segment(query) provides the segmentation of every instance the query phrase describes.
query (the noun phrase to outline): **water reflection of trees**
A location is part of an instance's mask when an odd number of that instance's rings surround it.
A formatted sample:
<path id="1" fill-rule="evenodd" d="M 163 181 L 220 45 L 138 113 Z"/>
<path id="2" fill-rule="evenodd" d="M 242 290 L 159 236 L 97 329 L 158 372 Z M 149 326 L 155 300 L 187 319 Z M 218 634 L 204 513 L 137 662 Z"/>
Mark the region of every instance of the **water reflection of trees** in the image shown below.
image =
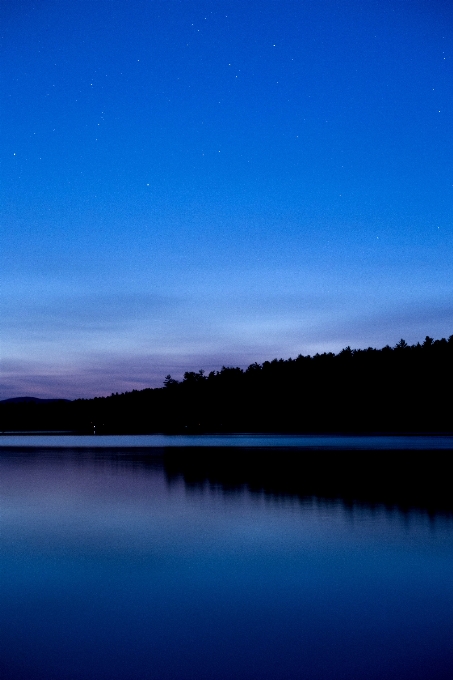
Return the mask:
<path id="1" fill-rule="evenodd" d="M 311 498 L 322 499 L 326 502 L 341 501 L 344 506 L 352 508 L 363 505 L 369 508 L 380 506 L 407 511 L 418 508 L 433 514 L 441 513 L 453 516 L 453 496 L 449 480 L 450 454 L 446 452 L 430 452 L 428 456 L 412 451 L 353 451 L 298 451 L 237 449 L 233 450 L 203 448 L 196 449 L 168 449 L 164 456 L 164 469 L 169 482 L 182 479 L 187 486 L 193 488 L 216 488 L 228 493 L 246 489 L 252 493 L 261 493 L 274 497 L 294 497 L 302 500 Z"/>
<path id="2" fill-rule="evenodd" d="M 141 474 L 163 474 L 169 487 L 183 483 L 188 491 L 196 493 L 220 493 L 226 496 L 236 496 L 244 493 L 276 502 L 292 502 L 330 506 L 340 503 L 345 510 L 365 508 L 369 511 L 394 510 L 404 514 L 419 510 L 428 516 L 444 516 L 453 522 L 453 498 L 450 469 L 451 451 L 413 451 L 391 450 L 369 451 L 287 449 L 279 448 L 193 447 L 107 449 L 48 449 L 11 448 L 2 450 L 2 461 L 14 461 L 26 466 L 50 462 L 54 465 L 74 466 L 78 469 L 90 468 L 94 465 L 99 468 L 136 471 Z"/>

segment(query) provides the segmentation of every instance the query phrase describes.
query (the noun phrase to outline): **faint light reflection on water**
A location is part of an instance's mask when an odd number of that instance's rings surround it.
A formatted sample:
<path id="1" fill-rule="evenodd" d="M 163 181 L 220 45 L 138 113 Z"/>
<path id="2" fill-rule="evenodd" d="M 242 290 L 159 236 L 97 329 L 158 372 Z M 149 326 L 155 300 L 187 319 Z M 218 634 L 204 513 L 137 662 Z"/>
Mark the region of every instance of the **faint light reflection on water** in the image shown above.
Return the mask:
<path id="1" fill-rule="evenodd" d="M 22 678 L 70 679 L 203 678 L 419 678 L 450 679 L 453 666 L 451 635 L 453 627 L 453 525 L 451 513 L 430 514 L 422 508 L 403 511 L 380 504 L 266 491 L 254 479 L 238 483 L 221 479 L 167 468 L 161 452 L 145 458 L 112 451 L 7 452 L 0 455 L 1 527 L 1 678 L 7 680 Z"/>

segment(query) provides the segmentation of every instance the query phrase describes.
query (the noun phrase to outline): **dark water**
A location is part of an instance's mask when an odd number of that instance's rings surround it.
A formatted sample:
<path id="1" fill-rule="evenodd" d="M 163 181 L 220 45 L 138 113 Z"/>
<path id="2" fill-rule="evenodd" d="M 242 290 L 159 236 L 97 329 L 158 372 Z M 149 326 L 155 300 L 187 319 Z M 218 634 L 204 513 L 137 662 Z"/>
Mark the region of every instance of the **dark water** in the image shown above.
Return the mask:
<path id="1" fill-rule="evenodd" d="M 222 457 L 218 449 L 165 451 L 4 449 L 0 454 L 1 529 L 0 540 L 0 677 L 4 680 L 30 679 L 63 680 L 283 679 L 452 680 L 453 667 L 453 501 L 446 471 L 450 452 L 422 452 L 358 454 L 335 459 L 297 451 L 289 453 L 237 451 L 235 458 Z M 417 468 L 414 456 L 424 456 Z"/>

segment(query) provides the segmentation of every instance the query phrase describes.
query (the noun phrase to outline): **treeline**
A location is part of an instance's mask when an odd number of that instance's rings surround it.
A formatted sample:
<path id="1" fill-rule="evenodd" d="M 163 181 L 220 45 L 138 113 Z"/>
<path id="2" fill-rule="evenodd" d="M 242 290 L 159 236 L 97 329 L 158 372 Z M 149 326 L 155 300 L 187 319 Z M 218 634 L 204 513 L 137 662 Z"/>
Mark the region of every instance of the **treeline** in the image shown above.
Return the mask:
<path id="1" fill-rule="evenodd" d="M 435 340 L 427 336 L 422 344 L 408 345 L 403 339 L 393 347 L 358 349 L 345 348 L 337 354 L 327 353 L 255 363 L 244 369 L 224 366 L 220 371 L 185 372 L 183 381 L 174 380 L 169 374 L 165 379 L 163 387 L 123 393 L 100 398 L 75 400 L 71 402 L 0 404 L 0 426 L 3 431 L 20 430 L 65 430 L 104 433 L 200 432 L 232 432 L 425 431 L 453 431 L 452 379 L 453 375 L 453 335 L 447 339 Z"/>

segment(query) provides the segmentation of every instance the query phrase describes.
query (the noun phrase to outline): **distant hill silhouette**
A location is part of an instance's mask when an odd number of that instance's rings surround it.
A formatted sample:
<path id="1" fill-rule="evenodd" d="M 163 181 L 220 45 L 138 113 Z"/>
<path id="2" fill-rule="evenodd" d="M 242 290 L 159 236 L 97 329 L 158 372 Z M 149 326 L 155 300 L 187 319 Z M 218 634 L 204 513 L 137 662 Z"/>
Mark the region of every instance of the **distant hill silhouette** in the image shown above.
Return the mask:
<path id="1" fill-rule="evenodd" d="M 60 400 L 41 400 L 31 397 L 0 402 L 0 430 L 67 430 L 103 433 L 190 432 L 380 432 L 389 431 L 430 432 L 453 431 L 453 335 L 446 339 L 434 340 L 427 336 L 422 344 L 409 345 L 402 339 L 393 347 L 358 349 L 347 347 L 337 354 L 327 353 L 254 363 L 246 369 L 224 366 L 218 371 L 185 372 L 182 382 L 166 376 L 163 387 L 112 395 L 108 397 L 70 401 Z"/>
<path id="2" fill-rule="evenodd" d="M 26 396 L 24 397 L 16 397 L 3 400 L 0 400 L 0 404 L 2 403 L 6 404 L 7 403 L 13 404 L 24 403 L 42 403 L 40 404 L 48 403 L 52 403 L 64 401 L 67 402 L 71 400 L 65 399 L 44 399 L 33 397 Z"/>

